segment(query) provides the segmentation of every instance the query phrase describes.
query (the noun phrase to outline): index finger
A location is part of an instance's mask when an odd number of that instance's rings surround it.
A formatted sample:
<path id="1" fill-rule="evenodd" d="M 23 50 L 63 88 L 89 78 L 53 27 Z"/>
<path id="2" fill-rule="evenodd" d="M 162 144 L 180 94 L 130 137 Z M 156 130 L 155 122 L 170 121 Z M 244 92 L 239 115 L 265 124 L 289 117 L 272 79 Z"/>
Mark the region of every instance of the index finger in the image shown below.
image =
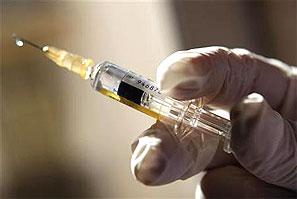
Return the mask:
<path id="1" fill-rule="evenodd" d="M 268 59 L 243 49 L 230 49 L 223 47 L 207 47 L 178 52 L 173 54 L 164 60 L 160 65 L 157 72 L 157 79 L 163 91 L 173 98 L 180 100 L 185 100 L 196 99 L 201 97 L 205 98 L 206 103 L 224 108 L 229 108 L 239 101 L 243 97 L 251 93 L 256 92 L 262 94 L 273 108 L 277 108 L 281 105 L 282 99 L 286 92 L 288 81 L 285 71 L 289 66 L 273 59 Z"/>

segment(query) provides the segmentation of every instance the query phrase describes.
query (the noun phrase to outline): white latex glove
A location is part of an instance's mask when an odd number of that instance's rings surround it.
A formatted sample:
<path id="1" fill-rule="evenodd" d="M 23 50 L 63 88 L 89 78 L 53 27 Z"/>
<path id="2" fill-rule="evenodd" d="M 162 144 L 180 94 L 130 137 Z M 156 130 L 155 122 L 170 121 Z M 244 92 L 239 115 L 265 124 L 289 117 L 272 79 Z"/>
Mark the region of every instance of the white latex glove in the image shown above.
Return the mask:
<path id="1" fill-rule="evenodd" d="M 265 182 L 297 191 L 297 83 L 296 69 L 274 59 L 268 59 L 243 49 L 229 49 L 222 47 L 208 47 L 203 48 L 177 52 L 171 55 L 160 64 L 157 73 L 157 79 L 163 92 L 178 100 L 188 100 L 203 97 L 208 105 L 232 111 L 231 116 L 232 127 L 231 144 L 232 152 L 238 162 L 249 172 Z M 233 160 L 230 155 L 220 153 L 218 147 L 218 141 L 208 136 L 201 137 L 199 133 L 192 133 L 185 142 L 180 143 L 172 133 L 172 127 L 158 122 L 150 128 L 144 132 L 132 146 L 133 153 L 131 163 L 132 172 L 138 180 L 148 185 L 162 185 L 180 179 L 184 179 L 196 174 L 205 169 L 220 167 Z M 222 162 L 220 159 L 228 159 Z"/>

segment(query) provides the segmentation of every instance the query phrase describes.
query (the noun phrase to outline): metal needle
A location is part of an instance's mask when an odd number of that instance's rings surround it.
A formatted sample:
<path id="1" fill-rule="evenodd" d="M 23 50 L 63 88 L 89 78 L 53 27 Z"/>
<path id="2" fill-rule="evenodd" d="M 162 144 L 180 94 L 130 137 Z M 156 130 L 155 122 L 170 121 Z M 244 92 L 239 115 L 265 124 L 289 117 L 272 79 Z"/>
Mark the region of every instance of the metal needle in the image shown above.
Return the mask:
<path id="1" fill-rule="evenodd" d="M 16 34 L 13 34 L 12 36 L 15 40 L 17 46 L 21 47 L 25 44 L 23 43 L 29 44 L 29 45 L 38 49 L 44 52 L 46 51 L 45 48 L 47 46 L 40 46 L 26 39 L 22 38 L 16 36 Z"/>

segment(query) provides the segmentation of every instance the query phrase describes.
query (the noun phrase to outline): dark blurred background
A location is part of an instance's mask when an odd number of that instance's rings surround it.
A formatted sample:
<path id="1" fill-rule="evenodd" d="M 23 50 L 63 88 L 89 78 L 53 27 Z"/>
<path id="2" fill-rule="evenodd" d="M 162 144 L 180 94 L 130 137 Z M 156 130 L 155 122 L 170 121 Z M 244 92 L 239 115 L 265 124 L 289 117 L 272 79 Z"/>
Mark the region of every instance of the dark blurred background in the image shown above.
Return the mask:
<path id="1" fill-rule="evenodd" d="M 96 197 L 174 198 L 194 198 L 195 190 L 200 176 L 161 187 L 146 187 L 134 180 L 130 171 L 130 145 L 134 139 L 154 121 L 146 116 L 107 98 L 91 90 L 89 84 L 74 75 L 60 69 L 40 55 L 38 51 L 29 47 L 20 48 L 16 47 L 11 37 L 13 32 L 38 43 L 50 44 L 92 58 L 96 61 L 108 60 L 133 70 L 150 78 L 154 78 L 156 69 L 161 60 L 175 51 L 185 49 L 214 45 L 220 45 L 232 48 L 239 47 L 245 48 L 265 56 L 277 58 L 291 65 L 297 65 L 296 16 L 296 1 L 178 1 L 138 1 L 134 0 L 122 1 L 28 1 L 5 1 L 1 0 L 1 140 L 0 185 L 2 198 L 22 198 L 39 197 L 64 198 L 68 197 L 81 198 Z"/>
<path id="2" fill-rule="evenodd" d="M 286 0 L 282 1 L 278 0 L 266 1 L 261 1 L 173 1 L 174 11 L 178 25 L 178 32 L 183 48 L 189 48 L 214 45 L 220 45 L 233 48 L 238 47 L 246 48 L 257 53 L 265 56 L 277 58 L 292 65 L 297 65 L 297 54 L 296 27 L 297 23 L 296 18 L 296 0 Z"/>

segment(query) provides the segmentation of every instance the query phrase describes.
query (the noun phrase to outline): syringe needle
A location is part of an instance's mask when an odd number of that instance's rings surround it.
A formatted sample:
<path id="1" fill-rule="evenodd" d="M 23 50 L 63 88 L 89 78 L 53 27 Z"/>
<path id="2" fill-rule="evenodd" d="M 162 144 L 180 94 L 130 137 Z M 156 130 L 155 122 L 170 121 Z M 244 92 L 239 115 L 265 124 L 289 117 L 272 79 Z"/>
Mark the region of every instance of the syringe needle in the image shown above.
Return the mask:
<path id="1" fill-rule="evenodd" d="M 23 43 L 29 44 L 29 45 L 42 51 L 45 56 L 54 62 L 59 66 L 67 69 L 75 73 L 80 75 L 83 79 L 85 79 L 89 78 L 89 74 L 87 73 L 88 69 L 89 66 L 93 66 L 94 64 L 93 60 L 86 58 L 73 54 L 61 49 L 56 48 L 52 46 L 46 45 L 41 46 L 34 43 L 26 39 L 16 36 L 16 34 L 11 35 L 15 40 L 15 42 L 17 46 L 21 47 L 25 44 Z"/>
<path id="2" fill-rule="evenodd" d="M 12 36 L 15 40 L 16 45 L 20 47 L 21 47 L 25 44 L 24 43 L 31 45 L 31 46 L 36 48 L 42 51 L 45 51 L 43 50 L 44 46 L 40 46 L 26 39 L 22 38 L 16 36 L 16 34 L 13 34 Z"/>

